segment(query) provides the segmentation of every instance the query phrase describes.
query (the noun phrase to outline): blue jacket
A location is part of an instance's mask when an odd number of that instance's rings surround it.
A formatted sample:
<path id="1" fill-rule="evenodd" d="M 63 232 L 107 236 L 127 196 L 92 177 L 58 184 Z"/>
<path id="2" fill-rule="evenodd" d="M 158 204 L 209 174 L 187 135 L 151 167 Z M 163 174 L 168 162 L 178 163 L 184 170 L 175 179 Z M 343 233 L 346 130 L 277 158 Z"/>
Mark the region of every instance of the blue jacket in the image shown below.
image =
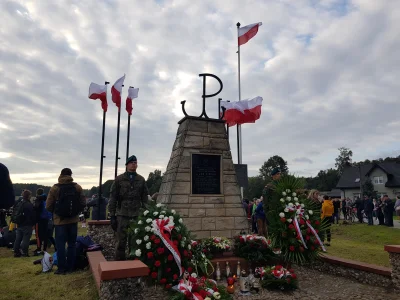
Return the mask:
<path id="1" fill-rule="evenodd" d="M 87 207 L 93 207 L 92 214 L 92 220 L 97 220 L 97 214 L 100 213 L 99 218 L 99 220 L 106 220 L 106 209 L 108 202 L 108 201 L 105 197 L 101 197 L 100 202 L 100 206 L 98 206 L 98 197 L 90 199 L 87 203 Z"/>
<path id="2" fill-rule="evenodd" d="M 266 218 L 266 216 L 264 212 L 263 206 L 263 202 L 260 202 L 257 206 L 256 210 L 255 211 L 256 218 L 259 219 L 265 220 Z"/>

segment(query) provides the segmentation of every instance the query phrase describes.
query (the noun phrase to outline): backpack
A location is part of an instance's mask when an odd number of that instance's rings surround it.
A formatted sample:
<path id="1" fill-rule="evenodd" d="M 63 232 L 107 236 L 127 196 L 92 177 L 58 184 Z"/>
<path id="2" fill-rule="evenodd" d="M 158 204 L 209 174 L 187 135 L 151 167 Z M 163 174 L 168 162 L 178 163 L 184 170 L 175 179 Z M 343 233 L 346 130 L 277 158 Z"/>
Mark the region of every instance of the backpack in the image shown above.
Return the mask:
<path id="1" fill-rule="evenodd" d="M 44 219 L 49 220 L 52 218 L 52 213 L 46 210 L 46 201 L 42 201 L 41 206 L 40 212 L 41 211 L 40 215 L 40 219 Z"/>
<path id="2" fill-rule="evenodd" d="M 72 183 L 70 184 L 56 184 L 59 188 L 59 193 L 58 198 L 55 203 L 55 208 L 54 213 L 58 215 L 59 217 L 64 218 L 69 218 L 74 217 L 78 215 L 80 211 L 80 203 L 79 194 L 76 188 L 76 183 Z"/>
<path id="3" fill-rule="evenodd" d="M 24 212 L 24 203 L 25 203 L 23 199 L 22 199 L 18 201 L 13 208 L 13 213 L 11 217 L 11 221 L 17 225 L 23 223 L 24 219 L 25 219 Z"/>

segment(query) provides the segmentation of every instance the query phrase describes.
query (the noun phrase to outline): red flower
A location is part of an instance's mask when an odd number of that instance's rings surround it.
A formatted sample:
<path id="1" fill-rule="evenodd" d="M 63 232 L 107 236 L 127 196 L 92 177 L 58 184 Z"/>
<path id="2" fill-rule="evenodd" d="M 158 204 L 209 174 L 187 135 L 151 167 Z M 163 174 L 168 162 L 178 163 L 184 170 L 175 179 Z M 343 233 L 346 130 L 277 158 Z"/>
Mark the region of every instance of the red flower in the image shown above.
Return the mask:
<path id="1" fill-rule="evenodd" d="M 178 275 L 176 273 L 175 275 L 174 273 L 173 278 L 174 281 L 178 279 Z"/>
<path id="2" fill-rule="evenodd" d="M 203 299 L 207 297 L 208 294 L 207 293 L 205 290 L 201 290 L 199 293 L 200 295 Z"/>
<path id="3" fill-rule="evenodd" d="M 286 218 L 280 218 L 281 222 L 284 223 L 286 222 Z"/>
<path id="4" fill-rule="evenodd" d="M 158 274 L 156 273 L 158 272 L 152 272 L 151 275 L 152 278 L 155 279 L 156 279 Z"/>
<path id="5" fill-rule="evenodd" d="M 192 267 L 188 267 L 187 270 L 189 273 L 192 273 L 193 270 Z"/>
<path id="6" fill-rule="evenodd" d="M 166 278 L 162 278 L 159 282 L 161 284 L 165 284 L 167 282 Z"/>
<path id="7" fill-rule="evenodd" d="M 150 240 L 152 240 L 152 241 L 157 237 L 154 235 L 155 234 L 151 235 Z"/>
<path id="8" fill-rule="evenodd" d="M 304 219 L 300 219 L 300 225 L 304 225 L 305 223 Z"/>
<path id="9" fill-rule="evenodd" d="M 310 236 L 308 235 L 307 234 L 305 238 L 307 241 L 310 240 Z"/>
<path id="10" fill-rule="evenodd" d="M 297 275 L 293 273 L 292 272 L 291 277 L 294 279 L 298 278 L 297 277 Z"/>
<path id="11" fill-rule="evenodd" d="M 294 246 L 290 246 L 289 249 L 289 250 L 293 252 L 294 250 L 295 252 L 295 247 Z"/>
<path id="12" fill-rule="evenodd" d="M 203 253 L 207 253 L 207 249 L 203 249 Z"/>
<path id="13" fill-rule="evenodd" d="M 292 269 L 287 270 L 291 273 L 294 273 L 294 270 Z"/>
<path id="14" fill-rule="evenodd" d="M 155 245 L 156 244 L 158 244 L 162 241 L 161 240 L 157 238 L 157 239 L 154 240 Z"/>
<path id="15" fill-rule="evenodd" d="M 176 240 L 174 240 L 173 243 L 175 246 L 178 246 L 178 241 Z"/>
<path id="16" fill-rule="evenodd" d="M 164 253 L 164 249 L 165 248 L 161 247 L 157 249 L 158 254 L 160 255 Z"/>
<path id="17" fill-rule="evenodd" d="M 189 291 L 185 291 L 184 294 L 187 300 L 188 299 L 192 299 L 192 293 Z"/>
<path id="18" fill-rule="evenodd" d="M 291 279 L 289 278 L 286 279 L 288 284 L 289 283 L 291 282 Z"/>
<path id="19" fill-rule="evenodd" d="M 281 265 L 276 265 L 275 268 L 275 270 L 279 270 L 283 268 L 282 267 Z"/>
<path id="20" fill-rule="evenodd" d="M 178 236 L 178 240 L 180 241 L 182 239 L 182 235 L 180 233 Z"/>
<path id="21" fill-rule="evenodd" d="M 185 249 L 183 253 L 186 258 L 188 255 L 187 249 L 186 251 Z"/>
<path id="22" fill-rule="evenodd" d="M 294 229 L 294 225 L 292 224 L 291 224 L 287 227 L 292 230 Z"/>
<path id="23" fill-rule="evenodd" d="M 172 261 L 173 260 L 173 256 L 171 255 L 172 254 L 168 255 L 168 259 L 167 257 L 168 261 Z"/>
<path id="24" fill-rule="evenodd" d="M 240 235 L 239 239 L 241 243 L 244 243 L 245 241 L 243 237 L 241 236 Z"/>
<path id="25" fill-rule="evenodd" d="M 165 287 L 167 289 L 169 289 L 173 286 L 170 284 L 166 284 Z"/>
<path id="26" fill-rule="evenodd" d="M 306 231 L 307 234 L 310 234 L 311 233 L 311 229 L 309 227 Z"/>
<path id="27" fill-rule="evenodd" d="M 316 247 L 312 246 L 309 248 L 313 251 L 316 249 L 314 248 Z"/>
<path id="28" fill-rule="evenodd" d="M 149 259 L 153 258 L 154 254 L 153 256 L 153 252 L 149 252 L 148 251 L 147 256 Z"/>
<path id="29" fill-rule="evenodd" d="M 193 283 L 197 283 L 197 279 L 193 277 L 189 277 L 189 281 Z"/>
<path id="30" fill-rule="evenodd" d="M 218 292 L 218 288 L 215 286 L 212 288 L 214 292 Z"/>
<path id="31" fill-rule="evenodd" d="M 171 272 L 171 268 L 167 268 L 166 271 L 167 273 Z"/>
<path id="32" fill-rule="evenodd" d="M 320 242 L 316 239 L 315 238 L 314 244 L 318 245 L 319 243 Z"/>
<path id="33" fill-rule="evenodd" d="M 319 225 L 320 223 L 317 219 L 315 222 L 315 225 Z"/>
<path id="34" fill-rule="evenodd" d="M 154 264 L 157 268 L 158 267 L 161 265 L 161 262 L 157 260 Z"/>

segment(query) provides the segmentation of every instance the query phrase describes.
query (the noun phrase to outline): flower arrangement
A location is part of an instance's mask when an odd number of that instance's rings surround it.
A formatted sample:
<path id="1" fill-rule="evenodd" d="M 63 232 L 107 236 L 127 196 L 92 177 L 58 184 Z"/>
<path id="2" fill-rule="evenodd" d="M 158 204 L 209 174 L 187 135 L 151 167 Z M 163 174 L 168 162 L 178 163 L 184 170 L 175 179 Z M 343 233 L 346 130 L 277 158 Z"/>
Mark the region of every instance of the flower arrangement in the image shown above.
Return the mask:
<path id="1" fill-rule="evenodd" d="M 165 207 L 164 205 L 160 204 L 151 203 L 147 208 L 142 210 L 136 222 L 132 222 L 129 230 L 130 234 L 129 246 L 131 258 L 138 259 L 150 267 L 150 278 L 156 283 L 162 284 L 168 289 L 172 288 L 172 284 L 177 282 L 185 270 L 192 272 L 192 268 L 188 266 L 192 256 L 191 247 L 191 238 L 190 233 L 184 224 L 182 219 L 178 213 Z"/>
<path id="2" fill-rule="evenodd" d="M 267 218 L 270 222 L 269 231 L 272 248 L 275 250 L 279 249 L 283 262 L 300 264 L 314 261 L 320 255 L 321 251 L 326 251 L 318 234 L 325 229 L 321 223 L 319 214 L 314 205 L 306 198 L 305 193 L 298 194 L 296 191 L 303 186 L 303 182 L 299 179 L 293 176 L 287 175 L 276 183 L 274 193 L 270 203 Z"/>
<path id="3" fill-rule="evenodd" d="M 201 241 L 209 255 L 210 256 L 217 254 L 221 254 L 226 251 L 229 251 L 231 248 L 230 240 L 228 238 L 224 237 L 213 237 L 205 239 Z"/>
<path id="4" fill-rule="evenodd" d="M 255 275 L 261 277 L 261 283 L 262 287 L 270 289 L 291 290 L 297 289 L 298 285 L 297 275 L 295 274 L 293 269 L 287 269 L 280 265 L 277 265 L 270 268 L 266 267 L 266 268 L 261 267 L 255 269 Z"/>
<path id="5" fill-rule="evenodd" d="M 264 236 L 260 236 L 255 234 L 242 234 L 244 235 L 234 236 L 234 243 L 233 252 L 236 256 L 244 258 L 249 261 L 258 263 L 263 264 L 267 263 L 274 255 L 270 247 L 271 243 L 271 240 L 267 240 Z"/>
<path id="6" fill-rule="evenodd" d="M 192 258 L 190 262 L 197 274 L 199 274 L 207 276 L 211 275 L 214 271 L 214 268 L 210 260 L 212 256 L 202 241 L 198 241 L 192 240 L 191 243 Z"/>

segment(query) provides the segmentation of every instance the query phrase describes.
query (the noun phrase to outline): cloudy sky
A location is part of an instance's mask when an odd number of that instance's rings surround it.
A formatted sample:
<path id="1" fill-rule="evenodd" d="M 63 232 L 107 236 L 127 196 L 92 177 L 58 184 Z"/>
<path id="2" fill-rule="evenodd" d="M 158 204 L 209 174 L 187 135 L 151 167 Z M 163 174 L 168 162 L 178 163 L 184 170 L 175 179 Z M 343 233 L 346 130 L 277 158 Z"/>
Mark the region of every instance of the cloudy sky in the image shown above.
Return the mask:
<path id="1" fill-rule="evenodd" d="M 201 104 L 201 80 L 197 74 L 207 72 L 217 74 L 225 84 L 220 96 L 225 100 L 237 100 L 237 21 L 244 25 L 263 21 L 258 34 L 241 48 L 242 82 L 242 99 L 261 95 L 264 99 L 261 119 L 257 123 L 243 125 L 243 162 L 249 164 L 249 175 L 256 175 L 263 162 L 276 153 L 288 161 L 290 171 L 300 175 L 315 176 L 319 170 L 333 167 L 338 147 L 345 146 L 353 149 L 355 161 L 400 154 L 399 86 L 400 70 L 400 2 L 396 0 L 274 0 L 222 1 L 160 0 L 156 1 L 110 0 L 11 1 L 3 0 L 0 4 L 1 15 L 0 24 L 0 161 L 8 166 L 13 182 L 31 182 L 53 185 L 62 167 L 71 167 L 77 182 L 88 188 L 98 184 L 102 118 L 101 102 L 88 99 L 88 85 L 92 82 L 114 81 L 126 73 L 125 85 L 140 87 L 139 98 L 135 100 L 131 128 L 131 152 L 138 156 L 140 173 L 145 176 L 156 168 L 165 170 L 171 151 L 179 121 L 182 117 L 179 101 L 186 100 L 188 114 L 199 114 Z M 110 99 L 106 125 L 104 179 L 113 178 L 116 140 L 117 109 Z M 127 115 L 123 110 L 121 121 L 120 157 L 125 158 Z M 217 117 L 217 99 L 206 99 L 209 115 Z M 236 140 L 232 134 L 230 141 L 236 164 Z M 121 159 L 119 172 L 124 171 Z M 125 88 L 122 99 L 128 95 Z"/>

